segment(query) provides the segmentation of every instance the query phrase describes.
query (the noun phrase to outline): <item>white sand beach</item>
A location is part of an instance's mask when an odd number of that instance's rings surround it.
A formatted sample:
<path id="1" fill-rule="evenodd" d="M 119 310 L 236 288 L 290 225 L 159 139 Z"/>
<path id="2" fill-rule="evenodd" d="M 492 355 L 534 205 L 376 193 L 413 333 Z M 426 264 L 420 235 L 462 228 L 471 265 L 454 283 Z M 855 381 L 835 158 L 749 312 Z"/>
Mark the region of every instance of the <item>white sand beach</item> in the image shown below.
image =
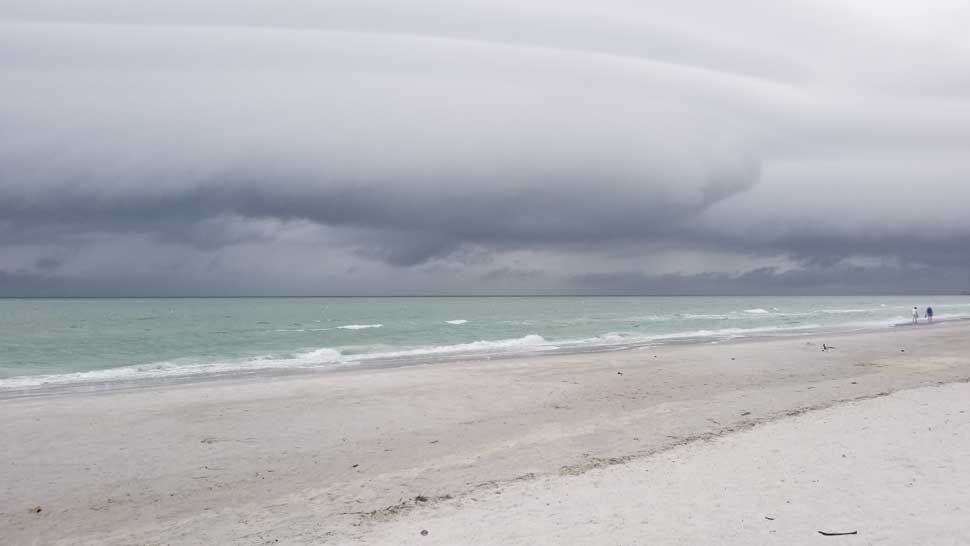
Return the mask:
<path id="1" fill-rule="evenodd" d="M 0 456 L 0 535 L 6 544 L 963 544 L 970 535 L 970 473 L 965 464 L 970 454 L 970 323 L 954 323 L 853 334 L 802 336 L 640 350 L 229 380 L 0 400 L 4 444 Z M 818 531 L 857 534 L 824 537 Z"/>
<path id="2" fill-rule="evenodd" d="M 848 403 L 772 423 L 705 442 L 695 442 L 649 457 L 593 470 L 578 476 L 553 476 L 500 485 L 418 509 L 364 535 L 368 544 L 501 545 L 563 544 L 781 544 L 966 544 L 970 533 L 970 474 L 965 467 L 970 454 L 970 418 L 967 414 L 970 385 L 963 383 L 901 391 L 885 397 Z"/>

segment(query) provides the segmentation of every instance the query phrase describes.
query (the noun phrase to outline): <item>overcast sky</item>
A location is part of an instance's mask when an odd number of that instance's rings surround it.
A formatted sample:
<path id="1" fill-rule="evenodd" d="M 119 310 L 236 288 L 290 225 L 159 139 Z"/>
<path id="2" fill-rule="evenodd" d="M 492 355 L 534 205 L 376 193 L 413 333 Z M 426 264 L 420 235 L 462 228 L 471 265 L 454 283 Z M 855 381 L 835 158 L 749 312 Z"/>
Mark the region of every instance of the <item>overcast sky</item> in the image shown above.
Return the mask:
<path id="1" fill-rule="evenodd" d="M 0 0 L 0 295 L 143 295 L 513 293 L 825 293 L 960 290 L 970 288 L 970 5 L 964 0 L 921 2 L 886 0 L 680 0 L 676 2 L 633 0 L 287 0 Z"/>

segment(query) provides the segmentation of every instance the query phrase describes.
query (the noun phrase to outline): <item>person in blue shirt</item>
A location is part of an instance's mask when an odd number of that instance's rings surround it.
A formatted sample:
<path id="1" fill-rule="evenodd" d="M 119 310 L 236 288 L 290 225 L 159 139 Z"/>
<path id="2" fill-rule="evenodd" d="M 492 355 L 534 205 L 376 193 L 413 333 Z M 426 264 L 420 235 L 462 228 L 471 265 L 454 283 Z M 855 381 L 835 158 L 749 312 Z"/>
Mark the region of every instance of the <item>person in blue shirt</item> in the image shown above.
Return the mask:
<path id="1" fill-rule="evenodd" d="M 934 312 L 932 307 L 928 307 L 927 306 L 925 315 L 929 323 L 933 321 L 933 316 Z"/>

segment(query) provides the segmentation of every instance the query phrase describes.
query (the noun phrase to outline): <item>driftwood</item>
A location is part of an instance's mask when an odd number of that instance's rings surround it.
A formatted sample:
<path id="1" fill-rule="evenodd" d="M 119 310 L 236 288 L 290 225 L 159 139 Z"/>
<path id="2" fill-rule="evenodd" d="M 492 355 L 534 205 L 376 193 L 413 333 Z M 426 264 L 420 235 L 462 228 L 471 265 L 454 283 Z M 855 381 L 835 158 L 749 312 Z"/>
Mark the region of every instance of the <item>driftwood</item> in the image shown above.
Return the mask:
<path id="1" fill-rule="evenodd" d="M 835 536 L 854 535 L 858 534 L 858 531 L 844 532 L 832 532 L 818 531 L 821 535 L 826 536 Z"/>

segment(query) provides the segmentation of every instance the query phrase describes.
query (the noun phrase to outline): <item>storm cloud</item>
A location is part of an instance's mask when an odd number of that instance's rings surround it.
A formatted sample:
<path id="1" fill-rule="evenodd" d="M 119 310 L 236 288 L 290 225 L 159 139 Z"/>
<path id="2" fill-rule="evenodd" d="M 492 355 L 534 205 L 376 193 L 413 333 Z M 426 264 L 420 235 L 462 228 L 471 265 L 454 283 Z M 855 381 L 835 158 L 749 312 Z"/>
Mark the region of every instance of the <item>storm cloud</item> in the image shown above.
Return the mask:
<path id="1" fill-rule="evenodd" d="M 749 2 L 737 5 L 691 0 L 672 6 L 648 2 L 448 2 L 422 1 L 289 2 L 284 6 L 255 1 L 147 2 L 0 0 L 0 295 L 455 293 L 640 291 L 644 292 L 953 290 L 966 287 L 970 257 L 970 44 L 959 21 L 970 20 L 970 9 L 960 1 L 916 7 L 900 2 Z"/>

